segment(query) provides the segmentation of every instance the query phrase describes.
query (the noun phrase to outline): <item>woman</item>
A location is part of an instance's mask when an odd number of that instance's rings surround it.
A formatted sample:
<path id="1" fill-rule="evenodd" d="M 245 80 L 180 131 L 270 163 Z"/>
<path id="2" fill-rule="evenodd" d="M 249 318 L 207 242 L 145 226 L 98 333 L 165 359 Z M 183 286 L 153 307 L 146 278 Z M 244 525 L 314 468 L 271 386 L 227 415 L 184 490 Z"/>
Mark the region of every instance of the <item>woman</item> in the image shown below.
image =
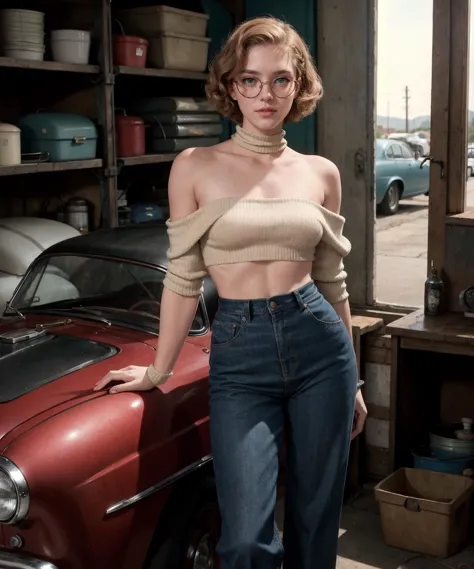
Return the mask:
<path id="1" fill-rule="evenodd" d="M 100 390 L 111 381 L 123 381 L 110 392 L 153 389 L 169 378 L 195 313 L 204 275 L 209 272 L 220 294 L 219 308 L 214 320 L 210 361 L 210 409 L 211 439 L 218 496 L 222 517 L 222 531 L 218 549 L 223 569 L 278 569 L 283 558 L 283 547 L 274 519 L 278 465 L 284 427 L 288 424 L 284 539 L 284 569 L 329 569 L 335 567 L 338 532 L 350 439 L 361 432 L 367 411 L 357 386 L 357 368 L 351 340 L 351 321 L 343 262 L 351 247 L 342 233 L 344 218 L 340 216 L 341 186 L 337 167 L 322 157 L 301 155 L 287 147 L 282 125 L 311 114 L 322 95 L 321 83 L 304 42 L 291 26 L 273 18 L 260 18 L 244 22 L 234 31 L 212 65 L 207 88 L 208 98 L 223 115 L 239 123 L 232 139 L 212 147 L 185 150 L 175 159 L 169 179 L 170 219 L 167 223 L 170 241 L 169 264 L 161 306 L 159 347 L 154 363 L 147 369 L 135 366 L 110 373 L 95 386 Z"/>

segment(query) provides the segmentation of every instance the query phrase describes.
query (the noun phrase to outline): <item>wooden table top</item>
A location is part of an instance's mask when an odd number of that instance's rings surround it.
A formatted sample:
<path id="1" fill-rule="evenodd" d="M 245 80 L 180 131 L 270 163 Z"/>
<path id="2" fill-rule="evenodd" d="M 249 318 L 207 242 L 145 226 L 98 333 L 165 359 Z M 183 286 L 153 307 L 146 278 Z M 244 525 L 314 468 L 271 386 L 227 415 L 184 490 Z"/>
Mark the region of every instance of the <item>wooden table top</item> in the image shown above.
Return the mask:
<path id="1" fill-rule="evenodd" d="M 446 342 L 474 346 L 474 318 L 465 317 L 463 313 L 449 312 L 436 317 L 432 316 L 425 316 L 422 308 L 418 310 L 392 322 L 386 326 L 386 333 L 395 336 L 414 338 L 439 342 Z"/>

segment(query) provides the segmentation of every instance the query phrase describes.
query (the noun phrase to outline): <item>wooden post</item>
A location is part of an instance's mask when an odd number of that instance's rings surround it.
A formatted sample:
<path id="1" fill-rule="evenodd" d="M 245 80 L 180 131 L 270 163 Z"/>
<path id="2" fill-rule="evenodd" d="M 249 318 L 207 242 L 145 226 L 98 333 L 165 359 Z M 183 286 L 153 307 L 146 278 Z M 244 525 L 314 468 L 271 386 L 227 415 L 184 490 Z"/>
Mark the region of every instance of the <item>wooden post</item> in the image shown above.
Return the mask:
<path id="1" fill-rule="evenodd" d="M 107 227 L 114 227 L 118 225 L 118 213 L 116 196 L 117 178 L 115 139 L 114 100 L 114 84 L 113 65 L 111 49 L 112 44 L 111 23 L 111 0 L 102 0 L 101 13 L 102 28 L 100 56 L 101 81 L 98 87 L 100 100 L 99 111 L 103 137 L 103 159 L 104 165 L 101 184 L 102 196 L 102 226 Z"/>

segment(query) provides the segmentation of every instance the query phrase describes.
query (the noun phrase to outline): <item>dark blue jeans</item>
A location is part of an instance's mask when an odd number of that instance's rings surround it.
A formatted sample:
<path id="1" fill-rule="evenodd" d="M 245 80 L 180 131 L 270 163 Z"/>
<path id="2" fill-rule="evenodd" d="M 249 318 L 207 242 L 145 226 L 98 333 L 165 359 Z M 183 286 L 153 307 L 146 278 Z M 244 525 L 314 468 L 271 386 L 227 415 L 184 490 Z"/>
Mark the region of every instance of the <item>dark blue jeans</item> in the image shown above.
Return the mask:
<path id="1" fill-rule="evenodd" d="M 284 569 L 333 569 L 336 564 L 338 534 L 352 427 L 357 379 L 356 359 L 348 332 L 337 313 L 312 282 L 293 292 L 267 299 L 243 300 L 221 299 L 214 322 L 211 352 L 210 401 L 211 437 L 218 496 L 222 518 L 222 531 L 218 549 L 223 569 L 278 569 L 283 561 Z M 282 541 L 275 523 L 276 487 L 284 429 L 288 427 L 285 437 L 287 445 L 285 515 Z"/>

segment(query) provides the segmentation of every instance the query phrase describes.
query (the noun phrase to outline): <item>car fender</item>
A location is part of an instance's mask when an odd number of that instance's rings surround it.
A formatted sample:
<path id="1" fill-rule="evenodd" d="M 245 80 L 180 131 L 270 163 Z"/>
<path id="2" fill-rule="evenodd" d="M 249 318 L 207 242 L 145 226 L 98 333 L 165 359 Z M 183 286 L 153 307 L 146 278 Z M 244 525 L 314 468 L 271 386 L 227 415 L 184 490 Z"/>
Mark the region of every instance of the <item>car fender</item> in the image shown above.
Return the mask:
<path id="1" fill-rule="evenodd" d="M 184 469 L 199 465 L 203 458 L 210 456 L 209 439 L 207 378 L 196 379 L 199 362 L 192 364 L 161 389 L 140 393 L 126 392 L 115 395 L 105 393 L 100 397 L 87 401 L 53 417 L 25 433 L 10 444 L 7 456 L 23 473 L 30 489 L 31 503 L 28 518 L 17 526 L 4 526 L 5 539 L 20 533 L 30 554 L 54 562 L 60 566 L 75 568 L 98 567 L 102 569 L 126 567 L 125 558 L 134 559 L 135 566 L 140 566 L 151 542 L 156 525 L 172 487 L 167 485 L 130 505 L 108 514 L 110 508 L 152 488 L 159 483 L 168 480 Z M 204 353 L 200 348 L 188 346 L 197 353 Z M 203 355 L 202 364 L 208 362 Z"/>

